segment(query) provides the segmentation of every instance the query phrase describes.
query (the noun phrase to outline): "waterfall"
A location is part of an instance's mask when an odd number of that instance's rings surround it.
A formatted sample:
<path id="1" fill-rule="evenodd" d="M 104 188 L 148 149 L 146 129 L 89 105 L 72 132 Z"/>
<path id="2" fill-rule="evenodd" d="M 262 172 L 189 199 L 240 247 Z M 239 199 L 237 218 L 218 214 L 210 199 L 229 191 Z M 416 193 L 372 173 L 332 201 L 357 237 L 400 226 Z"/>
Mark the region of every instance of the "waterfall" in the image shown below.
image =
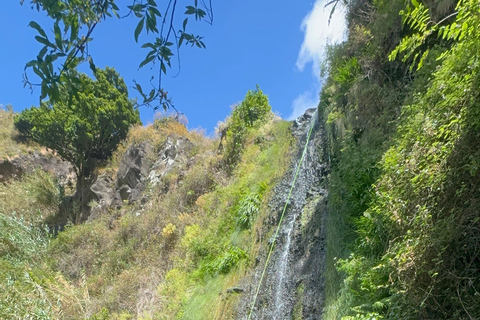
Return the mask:
<path id="1" fill-rule="evenodd" d="M 292 132 L 297 139 L 298 149 L 290 168 L 289 172 L 277 186 L 270 204 L 273 211 L 278 213 L 277 224 L 281 218 L 282 209 L 286 208 L 279 231 L 275 239 L 270 239 L 269 243 L 275 243 L 265 274 L 264 279 L 260 276 L 263 266 L 257 267 L 252 283 L 258 284 L 262 280 L 260 292 L 253 308 L 250 319 L 291 319 L 295 305 L 306 318 L 301 319 L 318 319 L 315 314 L 308 316 L 309 312 L 320 314 L 319 310 L 323 294 L 323 284 L 320 280 L 323 272 L 323 268 L 324 248 L 323 243 L 316 241 L 323 237 L 323 217 L 326 211 L 317 209 L 324 206 L 326 193 L 321 186 L 322 178 L 326 173 L 326 165 L 321 164 L 322 142 L 323 132 L 319 123 L 316 109 L 308 109 L 305 114 L 294 121 Z M 300 286 L 304 287 L 306 296 L 299 297 L 298 290 Z M 310 211 L 311 215 L 307 217 L 306 207 L 313 207 Z M 313 132 L 307 145 L 307 140 L 311 127 Z M 246 319 L 244 310 L 241 319 Z M 249 298 L 254 297 L 253 290 Z M 262 262 L 266 262 L 265 256 Z"/>

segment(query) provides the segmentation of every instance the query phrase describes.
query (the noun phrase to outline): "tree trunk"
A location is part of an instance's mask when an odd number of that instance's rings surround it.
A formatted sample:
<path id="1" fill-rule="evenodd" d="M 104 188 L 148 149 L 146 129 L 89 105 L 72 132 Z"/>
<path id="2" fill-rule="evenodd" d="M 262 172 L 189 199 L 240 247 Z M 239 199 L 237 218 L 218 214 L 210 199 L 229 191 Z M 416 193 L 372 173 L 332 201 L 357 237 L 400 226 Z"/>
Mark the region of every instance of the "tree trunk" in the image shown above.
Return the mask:
<path id="1" fill-rule="evenodd" d="M 90 209 L 88 205 L 90 198 L 89 200 L 90 189 L 89 191 L 91 185 L 95 179 L 95 175 L 88 176 L 82 175 L 77 176 L 76 190 L 76 194 L 75 199 L 78 204 L 78 209 L 75 213 L 75 225 L 83 222 L 87 219 L 90 212 Z"/>

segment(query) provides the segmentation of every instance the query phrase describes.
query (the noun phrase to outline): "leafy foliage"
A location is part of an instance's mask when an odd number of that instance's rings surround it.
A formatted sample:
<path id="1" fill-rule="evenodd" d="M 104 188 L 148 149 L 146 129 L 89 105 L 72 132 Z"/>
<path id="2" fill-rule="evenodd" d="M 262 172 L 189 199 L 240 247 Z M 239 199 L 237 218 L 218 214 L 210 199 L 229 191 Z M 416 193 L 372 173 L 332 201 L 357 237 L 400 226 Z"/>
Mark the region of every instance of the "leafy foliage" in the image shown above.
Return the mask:
<path id="1" fill-rule="evenodd" d="M 54 150 L 64 159 L 72 163 L 79 179 L 89 176 L 97 165 L 110 157 L 117 146 L 126 136 L 131 125 L 139 122 L 138 112 L 133 109 L 133 103 L 128 99 L 126 86 L 114 69 L 107 68 L 106 70 L 96 70 L 96 82 L 85 75 L 78 76 L 80 81 L 75 94 L 70 94 L 67 88 L 62 88 L 62 101 L 54 103 L 49 101 L 41 104 L 40 107 L 34 107 L 25 110 L 15 118 L 15 125 L 20 132 L 33 140 L 46 147 Z"/>
<path id="2" fill-rule="evenodd" d="M 242 197 L 238 204 L 237 209 L 237 224 L 242 228 L 246 229 L 250 228 L 252 223 L 260 210 L 260 206 L 262 201 L 263 193 L 267 187 L 265 185 L 261 185 L 258 189 L 247 193 Z"/>
<path id="3" fill-rule="evenodd" d="M 268 102 L 268 97 L 266 97 L 257 85 L 256 91 L 248 91 L 247 94 L 241 104 L 235 107 L 233 111 L 227 127 L 222 134 L 225 138 L 226 142 L 224 159 L 226 165 L 231 172 L 240 158 L 246 136 L 249 129 L 257 127 L 271 114 L 271 108 Z"/>
<path id="4" fill-rule="evenodd" d="M 134 31 L 134 38 L 137 43 L 140 36 L 144 30 L 153 36 L 153 41 L 144 43 L 141 47 L 150 49 L 145 59 L 140 63 L 139 67 L 158 62 L 159 67 L 158 78 L 158 85 L 154 85 L 151 80 L 152 89 L 147 92 L 137 83 L 136 88 L 144 100 L 141 104 L 152 104 L 157 100 L 159 105 L 154 105 L 155 109 L 173 107 L 171 100 L 162 86 L 162 74 L 167 73 L 167 67 L 172 68 L 171 59 L 184 43 L 201 48 L 206 48 L 202 37 L 191 33 L 187 29 L 190 16 L 198 21 L 203 20 L 211 24 L 213 20 L 213 13 L 211 1 L 206 2 L 194 0 L 192 4 L 187 6 L 184 13 L 185 17 L 180 28 L 174 24 L 176 16 L 177 1 L 171 0 L 159 6 L 155 0 L 140 1 L 132 0 L 132 5 L 127 5 L 128 14 L 120 17 L 119 1 L 111 0 L 67 1 L 31 0 L 32 7 L 36 7 L 37 11 L 44 11 L 54 22 L 51 31 L 44 29 L 36 21 L 31 21 L 29 26 L 37 31 L 36 41 L 43 45 L 36 58 L 26 64 L 25 70 L 31 69 L 36 76 L 40 79 L 40 83 L 34 83 L 29 78 L 29 73 L 25 72 L 24 77 L 26 85 L 41 87 L 40 101 L 47 98 L 53 103 L 61 101 L 61 91 L 77 83 L 80 79 L 77 68 L 81 63 L 88 62 L 91 69 L 95 74 L 96 68 L 93 59 L 89 52 L 89 44 L 93 39 L 93 33 L 98 24 L 113 17 L 123 18 L 133 14 L 140 20 Z"/>
<path id="5" fill-rule="evenodd" d="M 478 51 L 480 44 L 478 34 L 472 31 L 480 28 L 480 7 L 477 1 L 458 1 L 454 11 L 443 1 L 432 3 L 412 1 L 413 5 L 403 9 L 402 13 L 407 32 L 397 45 L 380 43 L 381 61 L 389 54 L 391 60 L 380 69 L 387 74 L 388 80 L 363 85 L 361 81 L 344 81 L 345 67 L 334 68 L 350 57 L 343 55 L 352 47 L 358 49 L 358 32 L 351 33 L 348 42 L 331 56 L 330 77 L 322 93 L 324 110 L 328 119 L 331 149 L 333 159 L 329 198 L 328 255 L 327 279 L 337 286 L 327 291 L 327 306 L 325 315 L 327 319 L 476 319 L 480 314 L 478 299 L 479 285 L 478 250 L 480 239 L 473 230 L 478 230 L 478 174 L 477 165 L 479 133 L 478 93 L 479 77 Z M 404 90 L 405 102 L 397 98 L 389 110 L 396 110 L 387 118 L 376 108 L 367 112 L 357 103 L 360 87 L 372 89 L 376 86 L 391 87 L 382 99 L 388 99 Z M 355 20 L 355 30 L 371 29 L 372 38 L 366 38 L 370 42 L 379 37 L 379 30 L 374 28 L 382 19 L 383 2 L 378 1 L 368 22 Z M 351 51 L 361 66 L 362 74 L 367 74 L 363 63 L 367 51 L 364 46 L 362 51 Z M 365 114 L 375 126 L 367 123 L 360 134 L 354 127 Z M 392 60 L 400 53 L 405 53 L 403 66 Z M 394 71 L 394 65 L 401 67 L 413 81 Z M 379 105 L 374 95 L 365 104 Z M 371 143 L 382 140 L 387 143 Z M 446 6 L 440 10 L 439 3 Z"/>
<path id="6" fill-rule="evenodd" d="M 429 53 L 430 49 L 425 49 L 424 44 L 434 35 L 444 41 L 461 41 L 465 38 L 469 38 L 476 37 L 476 31 L 475 26 L 478 19 L 479 5 L 477 1 L 467 0 L 462 0 L 457 2 L 454 12 L 446 12 L 440 21 L 435 21 L 434 12 L 431 7 L 417 1 L 412 1 L 413 7 L 409 5 L 406 10 L 402 10 L 400 13 L 403 17 L 403 23 L 411 27 L 415 31 L 412 35 L 404 37 L 398 46 L 390 53 L 389 58 L 393 61 L 399 54 L 404 53 L 402 60 L 405 61 L 413 56 L 412 69 L 416 64 L 418 70 L 422 67 Z M 446 49 L 437 59 L 442 59 L 452 52 Z"/>

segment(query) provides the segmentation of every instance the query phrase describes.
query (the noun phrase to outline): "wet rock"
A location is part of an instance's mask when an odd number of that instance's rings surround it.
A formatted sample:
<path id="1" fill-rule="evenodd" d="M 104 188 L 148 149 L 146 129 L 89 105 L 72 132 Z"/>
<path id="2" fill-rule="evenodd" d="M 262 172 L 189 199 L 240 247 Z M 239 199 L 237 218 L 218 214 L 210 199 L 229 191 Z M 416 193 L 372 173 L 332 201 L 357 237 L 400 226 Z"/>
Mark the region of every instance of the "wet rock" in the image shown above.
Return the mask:
<path id="1" fill-rule="evenodd" d="M 227 293 L 243 293 L 245 290 L 243 288 L 237 287 L 233 287 L 228 289 L 227 288 Z"/>
<path id="2" fill-rule="evenodd" d="M 302 319 L 319 319 L 323 305 L 325 284 L 323 276 L 325 268 L 325 250 L 324 223 L 326 215 L 326 176 L 328 172 L 328 165 L 321 163 L 324 145 L 324 128 L 319 123 L 315 109 L 309 109 L 293 123 L 292 134 L 297 139 L 297 150 L 288 172 L 276 186 L 269 202 L 269 207 L 272 213 L 264 222 L 264 235 L 276 228 L 289 194 L 294 175 L 300 165 L 296 182 L 293 188 L 269 262 L 266 268 L 265 277 L 261 279 L 265 265 L 264 258 L 255 267 L 251 274 L 239 284 L 246 289 L 238 307 L 235 319 L 245 319 L 249 314 L 252 307 L 251 303 L 258 283 L 262 283 L 251 318 L 256 320 L 277 319 L 292 319 L 294 306 L 300 303 L 302 308 Z M 266 256 L 273 241 L 273 237 L 264 240 L 262 249 L 259 253 L 259 257 Z M 305 148 L 310 128 L 312 128 L 310 139 L 306 149 Z M 299 163 L 305 149 L 304 163 Z"/>

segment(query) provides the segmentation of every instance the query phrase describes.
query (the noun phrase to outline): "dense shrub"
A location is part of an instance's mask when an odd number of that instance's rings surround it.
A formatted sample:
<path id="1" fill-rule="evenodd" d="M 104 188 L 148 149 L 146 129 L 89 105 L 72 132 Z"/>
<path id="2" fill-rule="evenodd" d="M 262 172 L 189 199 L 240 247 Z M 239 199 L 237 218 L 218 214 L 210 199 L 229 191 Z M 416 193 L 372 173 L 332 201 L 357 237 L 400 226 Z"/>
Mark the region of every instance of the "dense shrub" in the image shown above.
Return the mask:
<path id="1" fill-rule="evenodd" d="M 241 154 L 243 149 L 246 136 L 249 128 L 257 127 L 268 118 L 266 117 L 271 114 L 271 108 L 268 102 L 268 97 L 266 97 L 257 85 L 256 91 L 249 91 L 242 102 L 234 108 L 226 129 L 225 136 L 226 143 L 224 156 L 224 160 L 228 171 L 231 172 L 240 159 Z"/>
<path id="2" fill-rule="evenodd" d="M 412 7 L 403 12 L 405 20 L 412 29 L 396 51 L 407 53 L 403 69 L 413 77 L 411 81 L 389 72 L 393 67 L 382 67 L 382 71 L 389 77 L 388 82 L 352 85 L 346 74 L 351 74 L 351 61 L 335 54 L 332 62 L 334 67 L 341 60 L 340 68 L 332 68 L 329 82 L 321 95 L 328 99 L 322 103 L 328 117 L 332 159 L 328 227 L 329 254 L 327 281 L 331 284 L 327 296 L 326 319 L 472 319 L 480 317 L 480 306 L 478 298 L 480 273 L 479 248 L 479 173 L 478 169 L 480 114 L 478 110 L 480 77 L 480 65 L 478 61 L 480 16 L 480 4 L 476 1 L 460 1 L 456 8 L 457 13 L 446 19 L 436 19 L 448 25 L 435 24 L 429 19 L 440 12 L 433 5 L 428 11 L 423 4 L 415 1 Z M 409 95 L 403 104 L 400 99 L 388 108 L 394 112 L 386 116 L 377 106 L 384 104 L 374 94 L 369 99 L 355 100 L 361 88 L 379 92 L 379 87 L 390 88 L 391 92 L 385 91 L 384 100 L 400 94 L 405 87 L 395 87 L 403 82 Z M 371 118 L 364 125 L 361 134 L 355 133 L 355 126 L 368 114 Z M 380 52 L 384 59 L 392 48 L 384 43 Z M 373 25 L 384 19 L 372 14 Z M 338 52 L 355 43 L 350 35 L 349 41 Z M 408 71 L 410 65 L 423 67 L 417 71 Z M 380 13 L 382 0 L 374 3 Z M 370 28 L 372 36 L 377 37 L 376 28 Z M 352 102 L 363 101 L 368 108 Z M 366 51 L 353 53 L 361 58 Z M 374 144 L 371 139 L 388 143 Z M 441 37 L 429 40 L 435 33 Z M 362 65 L 362 75 L 367 73 Z M 337 130 L 340 122 L 343 130 Z"/>

